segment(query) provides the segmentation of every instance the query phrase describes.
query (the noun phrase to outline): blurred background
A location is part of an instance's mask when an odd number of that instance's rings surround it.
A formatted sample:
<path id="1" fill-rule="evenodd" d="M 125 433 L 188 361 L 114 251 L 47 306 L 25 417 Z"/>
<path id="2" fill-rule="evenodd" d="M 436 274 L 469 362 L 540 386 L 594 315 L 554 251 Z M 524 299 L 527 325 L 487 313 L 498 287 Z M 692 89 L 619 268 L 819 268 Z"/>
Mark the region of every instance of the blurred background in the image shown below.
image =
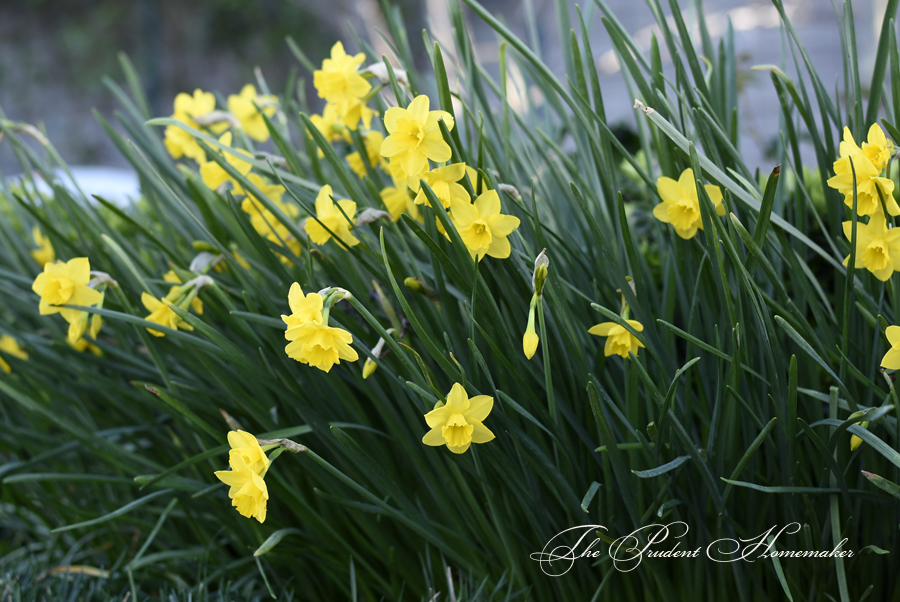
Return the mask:
<path id="1" fill-rule="evenodd" d="M 319 63 L 337 38 L 352 48 L 351 29 L 366 37 L 382 53 L 387 48 L 376 32 L 385 30 L 379 0 L 152 0 L 21 0 L 0 2 L 0 108 L 7 118 L 41 126 L 69 164 L 126 168 L 126 164 L 91 114 L 92 107 L 109 116 L 116 107 L 115 99 L 102 82 L 104 75 L 122 81 L 117 52 L 127 52 L 137 68 L 155 115 L 169 116 L 175 94 L 198 88 L 235 95 L 244 83 L 254 82 L 253 67 L 260 66 L 273 91 L 281 90 L 290 68 L 299 68 L 313 109 L 319 106 L 311 80 L 289 51 L 284 38 L 290 34 L 314 63 Z M 742 150 L 751 166 L 771 167 L 771 151 L 778 138 L 778 102 L 767 72 L 750 70 L 755 65 L 780 63 L 784 41 L 775 7 L 763 0 L 680 0 L 686 16 L 704 10 L 715 42 L 732 22 L 741 71 Z M 836 85 L 842 86 L 841 47 L 837 44 L 839 21 L 831 2 L 824 0 L 784 0 L 787 12 L 821 74 L 834 72 Z M 522 38 L 536 41 L 545 62 L 561 75 L 564 71 L 555 17 L 559 0 L 481 0 L 483 5 L 508 24 Z M 591 0 L 580 0 L 590 31 L 609 120 L 626 132 L 634 118 L 633 104 L 601 20 L 600 6 Z M 390 0 L 402 10 L 414 50 L 421 47 L 424 26 L 447 48 L 453 40 L 444 0 Z M 887 0 L 853 0 L 862 73 L 871 73 L 880 21 Z M 606 4 L 647 52 L 656 27 L 647 4 L 633 0 L 606 0 Z M 475 40 L 480 62 L 496 73 L 498 47 L 495 32 L 467 12 L 470 36 Z M 11 175 L 21 170 L 8 144 L 0 143 L 0 174 Z M 529 4 L 537 18 L 529 24 L 526 9 Z M 797 72 L 790 63 L 781 67 L 792 75 Z M 414 53 L 425 61 L 419 68 L 429 69 L 424 53 Z M 569 1 L 574 20 L 575 2 Z"/>

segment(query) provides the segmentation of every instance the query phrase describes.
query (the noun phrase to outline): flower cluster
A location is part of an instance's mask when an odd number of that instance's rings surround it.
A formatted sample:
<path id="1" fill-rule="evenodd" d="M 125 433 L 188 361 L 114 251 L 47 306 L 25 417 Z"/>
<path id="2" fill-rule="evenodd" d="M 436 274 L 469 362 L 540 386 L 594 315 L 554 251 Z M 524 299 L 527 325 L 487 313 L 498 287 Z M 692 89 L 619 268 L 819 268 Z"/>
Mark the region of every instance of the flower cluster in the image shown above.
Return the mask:
<path id="1" fill-rule="evenodd" d="M 844 128 L 842 141 L 839 148 L 840 156 L 833 166 L 836 175 L 828 180 L 827 184 L 843 195 L 845 204 L 852 209 L 855 189 L 857 215 L 870 217 L 868 223 L 857 222 L 855 268 L 865 268 L 881 281 L 887 281 L 895 271 L 900 271 L 900 231 L 888 227 L 886 214 L 893 216 L 900 215 L 900 208 L 893 196 L 894 185 L 892 180 L 881 175 L 887 167 L 894 150 L 894 143 L 886 138 L 880 126 L 874 124 L 869 128 L 867 140 L 861 147 L 856 144 L 848 127 Z M 848 241 L 852 241 L 852 221 L 843 221 L 843 231 Z M 844 266 L 848 265 L 850 256 L 844 259 Z"/>
<path id="2" fill-rule="evenodd" d="M 265 522 L 269 494 L 264 478 L 270 464 L 269 460 L 256 437 L 242 430 L 235 430 L 228 433 L 227 437 L 230 448 L 229 455 L 230 470 L 214 472 L 217 478 L 230 487 L 228 495 L 232 500 L 232 504 L 243 517 L 255 518 L 261 523 Z"/>
<path id="3" fill-rule="evenodd" d="M 282 315 L 282 319 L 286 325 L 285 338 L 289 342 L 285 349 L 286 354 L 293 359 L 307 365 L 314 366 L 327 373 L 342 360 L 352 362 L 358 360 L 358 354 L 350 345 L 353 341 L 351 334 L 343 329 L 329 326 L 329 313 L 332 306 L 349 294 L 341 289 L 327 289 L 322 293 L 312 293 L 304 294 L 299 284 L 295 282 L 291 286 L 288 297 L 291 315 Z"/>

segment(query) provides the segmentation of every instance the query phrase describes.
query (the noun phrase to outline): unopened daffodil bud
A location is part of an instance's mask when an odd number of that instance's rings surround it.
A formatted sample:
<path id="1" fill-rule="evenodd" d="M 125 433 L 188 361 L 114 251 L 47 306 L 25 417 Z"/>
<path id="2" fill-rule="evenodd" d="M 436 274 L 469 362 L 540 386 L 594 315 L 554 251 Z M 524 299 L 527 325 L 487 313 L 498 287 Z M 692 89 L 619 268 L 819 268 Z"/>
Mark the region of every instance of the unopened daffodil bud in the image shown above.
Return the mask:
<path id="1" fill-rule="evenodd" d="M 861 438 L 854 434 L 851 438 L 850 449 L 854 451 L 859 448 L 862 443 L 863 442 Z M 869 425 L 869 421 L 865 421 L 855 424 L 861 424 L 862 428 L 867 429 Z"/>
<path id="2" fill-rule="evenodd" d="M 508 184 L 500 183 L 497 188 L 499 192 L 504 193 L 510 196 L 514 201 L 518 202 L 522 202 L 522 197 L 520 193 L 517 188 L 513 186 Z"/>
<path id="3" fill-rule="evenodd" d="M 535 260 L 532 282 L 533 291 L 539 298 L 542 294 L 542 290 L 548 274 L 549 260 L 546 254 L 546 249 L 543 249 Z"/>
<path id="4" fill-rule="evenodd" d="M 377 367 L 377 365 L 371 358 L 367 358 L 364 364 L 362 374 L 363 379 L 366 379 L 374 373 Z"/>
<path id="5" fill-rule="evenodd" d="M 363 379 L 366 379 L 374 373 L 377 368 L 378 364 L 370 358 L 367 358 L 364 364 L 362 374 Z M 372 355 L 377 358 L 381 358 L 383 354 L 383 350 L 386 343 L 385 338 L 379 338 L 378 342 L 372 350 Z M 396 331 L 393 328 L 389 328 L 386 332 L 391 335 Z"/>
<path id="6" fill-rule="evenodd" d="M 427 284 L 422 281 L 421 279 L 413 277 L 407 277 L 404 281 L 404 285 L 412 291 L 425 296 L 434 301 L 438 300 L 437 292 Z"/>
<path id="7" fill-rule="evenodd" d="M 535 330 L 534 321 L 535 323 L 535 309 L 538 302 L 538 296 L 536 293 L 532 298 L 530 305 L 529 314 L 526 330 L 523 339 L 523 350 L 527 359 L 531 359 L 535 353 L 539 343 L 539 338 Z"/>
<path id="8" fill-rule="evenodd" d="M 199 240 L 196 240 L 191 243 L 195 251 L 202 252 L 208 252 L 213 253 L 218 252 L 216 248 L 208 242 Z"/>

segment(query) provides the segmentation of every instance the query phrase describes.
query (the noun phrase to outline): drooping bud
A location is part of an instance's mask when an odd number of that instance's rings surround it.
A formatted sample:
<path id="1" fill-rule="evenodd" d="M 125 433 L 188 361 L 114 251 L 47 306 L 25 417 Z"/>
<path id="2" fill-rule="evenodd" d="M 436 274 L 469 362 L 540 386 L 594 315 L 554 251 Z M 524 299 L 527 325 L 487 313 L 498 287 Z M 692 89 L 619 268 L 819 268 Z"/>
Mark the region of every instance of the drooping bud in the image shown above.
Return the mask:
<path id="1" fill-rule="evenodd" d="M 530 360 L 535 353 L 539 343 L 539 338 L 535 330 L 535 310 L 539 295 L 535 294 L 532 298 L 530 305 L 528 320 L 526 330 L 523 339 L 523 350 L 526 358 Z"/>

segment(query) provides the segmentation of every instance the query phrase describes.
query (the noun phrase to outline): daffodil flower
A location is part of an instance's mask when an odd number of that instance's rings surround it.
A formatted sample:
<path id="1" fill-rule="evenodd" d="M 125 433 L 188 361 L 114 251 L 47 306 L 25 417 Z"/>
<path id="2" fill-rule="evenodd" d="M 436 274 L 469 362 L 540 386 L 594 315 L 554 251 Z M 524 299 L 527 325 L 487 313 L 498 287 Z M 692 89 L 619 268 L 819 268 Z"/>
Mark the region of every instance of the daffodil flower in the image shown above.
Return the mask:
<path id="1" fill-rule="evenodd" d="M 181 319 L 171 308 L 172 303 L 168 298 L 157 299 L 144 291 L 141 298 L 142 303 L 147 310 L 151 312 L 145 319 L 149 321 L 174 330 L 179 328 L 188 331 L 192 331 L 193 327 Z M 159 337 L 165 336 L 165 333 L 147 327 L 147 331 L 154 336 Z"/>
<path id="2" fill-rule="evenodd" d="M 664 223 L 671 223 L 680 238 L 689 239 L 696 235 L 697 231 L 703 229 L 702 218 L 693 170 L 688 168 L 681 175 L 677 181 L 667 177 L 658 178 L 657 190 L 662 202 L 654 207 L 653 212 L 654 217 Z M 704 187 L 719 216 L 725 215 L 725 208 L 722 202 L 723 198 L 721 190 L 718 186 L 706 184 Z"/>
<path id="3" fill-rule="evenodd" d="M 395 222 L 399 220 L 400 216 L 405 209 L 414 220 L 422 222 L 423 220 L 421 213 L 415 204 L 407 186 L 404 184 L 396 184 L 392 187 L 387 187 L 381 190 L 380 195 L 388 211 Z"/>
<path id="4" fill-rule="evenodd" d="M 286 338 L 292 341 L 285 347 L 286 354 L 293 359 L 305 364 L 316 367 L 327 373 L 336 364 L 340 364 L 340 360 L 352 362 L 358 360 L 358 354 L 350 345 L 353 340 L 352 335 L 348 332 L 339 328 L 329 326 L 320 322 L 311 321 L 302 325 L 291 327 L 286 330 Z"/>
<path id="5" fill-rule="evenodd" d="M 464 178 L 467 166 L 463 163 L 458 163 L 434 169 L 426 173 L 422 178 L 432 190 L 445 209 L 449 209 L 454 199 L 470 203 L 471 199 L 466 189 L 458 182 Z M 424 190 L 420 189 L 415 199 L 415 205 L 428 205 Z"/>
<path id="6" fill-rule="evenodd" d="M 849 128 L 845 126 L 843 130 L 843 139 L 839 146 L 840 157 L 848 157 L 860 153 L 866 156 L 878 172 L 882 172 L 893 154 L 894 148 L 894 143 L 887 139 L 881 127 L 876 123 L 871 125 L 867 134 L 867 141 L 863 143 L 861 149 L 855 142 Z"/>
<path id="7" fill-rule="evenodd" d="M 89 342 L 88 340 L 83 337 L 74 342 L 67 338 L 66 341 L 72 348 L 79 352 L 89 351 L 92 354 L 97 357 L 102 357 L 103 353 L 99 346 Z"/>
<path id="8" fill-rule="evenodd" d="M 892 216 L 900 215 L 900 207 L 893 197 L 894 182 L 889 178 L 881 177 L 881 173 L 893 153 L 894 143 L 886 139 L 882 130 L 877 124 L 873 124 L 868 131 L 868 142 L 863 143 L 863 149 L 856 144 L 849 129 L 845 127 L 843 131 L 843 139 L 839 146 L 840 158 L 832 165 L 836 175 L 827 181 L 828 186 L 843 194 L 845 204 L 849 207 L 853 208 L 853 179 L 855 170 L 858 215 L 872 215 L 877 212 L 881 212 L 881 198 L 884 198 L 887 211 Z"/>
<path id="9" fill-rule="evenodd" d="M 174 100 L 174 112 L 171 117 L 178 120 L 195 129 L 201 128 L 193 118 L 213 112 L 216 104 L 215 97 L 212 93 L 196 89 L 193 94 L 179 93 Z M 203 163 L 206 159 L 204 152 L 192 135 L 177 126 L 167 126 L 164 135 L 164 145 L 174 159 L 185 157 L 192 158 L 199 163 Z M 227 128 L 227 123 L 210 128 L 217 134 Z"/>
<path id="10" fill-rule="evenodd" d="M 438 401 L 433 410 L 425 414 L 425 420 L 430 429 L 425 435 L 422 440 L 425 445 L 432 446 L 446 445 L 451 452 L 461 454 L 468 450 L 472 443 L 487 443 L 496 437 L 483 423 L 493 408 L 493 397 L 480 395 L 470 398 L 462 385 L 455 382 L 447 396 L 447 402 Z"/>
<path id="11" fill-rule="evenodd" d="M 177 285 L 183 284 L 182 281 L 173 270 L 170 270 L 163 275 L 163 281 Z M 190 303 L 191 308 L 199 315 L 203 315 L 204 308 L 202 300 L 198 296 L 194 296 Z M 170 289 L 166 297 L 169 298 L 173 296 L 178 286 L 172 286 Z"/>
<path id="12" fill-rule="evenodd" d="M 288 296 L 289 305 L 292 313 L 290 316 L 282 315 L 282 319 L 289 329 L 294 326 L 299 326 L 311 321 L 322 322 L 323 318 L 322 310 L 323 308 L 323 299 L 321 295 L 317 293 L 310 293 L 304 295 L 299 283 L 294 282 L 291 287 Z"/>
<path id="13" fill-rule="evenodd" d="M 887 229 L 885 216 L 881 212 L 877 212 L 872 215 L 868 224 L 857 223 L 857 241 L 855 264 L 855 268 L 865 267 L 881 281 L 887 281 L 894 271 L 900 271 L 900 229 L 896 228 Z M 844 221 L 843 230 L 847 240 L 851 240 L 852 230 L 852 221 Z M 844 260 L 843 265 L 849 265 L 849 254 Z"/>
<path id="14" fill-rule="evenodd" d="M 78 320 L 83 312 L 80 310 L 58 307 L 62 305 L 69 305 L 92 306 L 102 301 L 103 295 L 98 291 L 88 286 L 90 279 L 90 263 L 88 257 L 73 258 L 67 262 L 48 263 L 44 264 L 44 271 L 36 277 L 32 285 L 32 290 L 41 297 L 39 308 L 41 315 L 60 313 L 70 324 Z"/>
<path id="15" fill-rule="evenodd" d="M 341 115 L 341 121 L 351 130 L 356 131 L 361 121 L 363 129 L 370 129 L 372 118 L 378 113 L 367 106 L 366 100 L 362 98 L 350 104 Z"/>
<path id="16" fill-rule="evenodd" d="M 317 221 L 311 218 L 307 219 L 305 225 L 306 232 L 312 242 L 322 245 L 328 242 L 333 234 L 349 246 L 354 246 L 360 242 L 351 232 L 353 222 L 356 212 L 356 203 L 350 200 L 333 201 L 333 190 L 330 185 L 324 185 L 317 196 L 315 205 Z"/>
<path id="17" fill-rule="evenodd" d="M 384 139 L 383 135 L 379 132 L 374 130 L 366 133 L 363 137 L 363 141 L 369 165 L 373 168 L 383 161 L 380 154 L 380 150 Z M 364 178 L 368 172 L 358 151 L 347 155 L 346 159 L 350 167 L 360 178 Z"/>
<path id="18" fill-rule="evenodd" d="M 238 454 L 242 456 L 245 462 L 250 469 L 258 474 L 264 473 L 267 469 L 270 462 L 255 436 L 242 430 L 234 430 L 227 433 L 227 438 L 230 448 L 229 456 Z"/>
<path id="19" fill-rule="evenodd" d="M 332 103 L 326 103 L 321 115 L 315 114 L 310 116 L 310 120 L 323 137 L 330 142 L 335 142 L 341 140 L 348 142 L 351 140 L 348 130 L 337 111 L 337 106 Z M 318 155 L 323 156 L 321 149 Z"/>
<path id="20" fill-rule="evenodd" d="M 896 370 L 900 369 L 900 326 L 890 326 L 886 329 L 885 333 L 891 347 L 884 356 L 881 362 L 881 367 L 891 370 Z"/>
<path id="21" fill-rule="evenodd" d="M 246 84 L 238 95 L 230 95 L 227 100 L 228 111 L 235 117 L 248 137 L 259 142 L 264 142 L 269 139 L 270 135 L 262 114 L 270 118 L 274 115 L 277 109 L 278 97 L 267 95 L 258 95 L 255 86 L 251 84 Z M 256 110 L 258 105 L 262 111 Z"/>
<path id="22" fill-rule="evenodd" d="M 214 161 L 206 161 L 205 156 L 202 161 L 198 160 L 201 163 L 200 168 L 200 174 L 204 183 L 208 187 L 212 190 L 217 190 L 223 183 L 231 181 L 237 189 L 237 184 L 220 164 Z M 248 162 L 231 153 L 227 153 L 219 152 L 224 155 L 227 163 L 233 167 L 242 175 L 248 175 L 253 166 Z M 232 140 L 232 132 L 225 132 L 219 139 L 220 143 L 231 148 Z M 250 157 L 250 153 L 242 149 L 238 149 L 237 153 Z"/>
<path id="23" fill-rule="evenodd" d="M 230 453 L 229 458 L 230 471 L 215 471 L 215 476 L 221 481 L 230 487 L 228 495 L 232 500 L 232 504 L 242 516 L 249 518 L 255 518 L 261 523 L 265 522 L 267 501 L 269 496 L 266 484 L 263 478 L 248 465 L 243 455 L 239 453 Z"/>
<path id="24" fill-rule="evenodd" d="M 258 233 L 273 243 L 279 246 L 286 245 L 296 257 L 301 254 L 301 244 L 281 221 L 258 200 L 237 187 L 239 191 L 248 194 L 241 204 L 242 210 L 250 216 L 251 224 Z M 276 206 L 289 218 L 293 220 L 299 215 L 299 210 L 295 204 L 281 201 L 285 190 L 284 186 L 268 184 L 260 175 L 250 173 L 247 179 L 253 184 Z M 291 263 L 285 256 L 279 255 L 284 263 Z"/>
<path id="25" fill-rule="evenodd" d="M 478 197 L 473 204 L 459 199 L 452 199 L 450 210 L 450 216 L 472 258 L 479 261 L 486 255 L 500 259 L 508 258 L 512 250 L 507 237 L 520 225 L 520 219 L 514 216 L 501 214 L 501 204 L 497 191 L 489 190 Z"/>
<path id="26" fill-rule="evenodd" d="M 304 296 L 300 284 L 294 283 L 291 287 L 288 298 L 292 312 L 290 316 L 282 315 L 282 320 L 286 323 L 285 339 L 290 341 L 284 350 L 288 356 L 304 364 L 316 367 L 327 373 L 336 364 L 340 364 L 341 360 L 352 362 L 358 360 L 358 354 L 350 345 L 353 340 L 352 335 L 347 331 L 328 325 L 328 317 L 333 297 L 329 301 L 329 305 L 325 307 L 325 299 L 319 293 L 310 293 Z"/>
<path id="27" fill-rule="evenodd" d="M 27 352 L 23 350 L 16 339 L 9 335 L 3 334 L 5 335 L 0 335 L 0 351 L 22 360 L 28 360 L 28 356 Z M 12 371 L 10 366 L 1 355 L 0 358 L 0 370 L 8 374 Z"/>
<path id="28" fill-rule="evenodd" d="M 35 226 L 32 231 L 32 237 L 38 248 L 30 251 L 32 258 L 41 266 L 54 262 L 56 258 L 54 248 L 49 238 L 43 235 L 39 227 Z"/>
<path id="29" fill-rule="evenodd" d="M 342 44 L 339 40 L 332 48 L 330 58 L 324 59 L 322 69 L 314 71 L 314 85 L 320 98 L 336 105 L 338 114 L 343 116 L 353 105 L 368 93 L 372 86 L 359 74 L 358 68 L 365 60 L 365 55 L 361 53 L 351 56 L 346 53 Z"/>
<path id="30" fill-rule="evenodd" d="M 419 95 L 406 108 L 392 107 L 386 111 L 384 119 L 385 127 L 390 135 L 384 141 L 381 148 L 381 155 L 391 160 L 391 164 L 399 171 L 398 178 L 407 180 L 414 191 L 418 191 L 418 180 L 428 169 L 430 160 L 439 163 L 448 161 L 453 153 L 443 138 L 438 120 L 443 120 L 449 131 L 453 129 L 454 123 L 452 116 L 444 111 L 429 111 L 430 100 L 426 95 Z"/>
<path id="31" fill-rule="evenodd" d="M 605 322 L 591 327 L 588 332 L 593 335 L 607 337 L 606 343 L 604 349 L 604 355 L 608 357 L 612 355 L 618 355 L 626 359 L 630 359 L 629 351 L 637 356 L 640 347 L 645 347 L 632 333 L 617 323 L 613 322 Z M 625 320 L 636 332 L 642 332 L 644 327 L 641 323 L 635 320 Z"/>

